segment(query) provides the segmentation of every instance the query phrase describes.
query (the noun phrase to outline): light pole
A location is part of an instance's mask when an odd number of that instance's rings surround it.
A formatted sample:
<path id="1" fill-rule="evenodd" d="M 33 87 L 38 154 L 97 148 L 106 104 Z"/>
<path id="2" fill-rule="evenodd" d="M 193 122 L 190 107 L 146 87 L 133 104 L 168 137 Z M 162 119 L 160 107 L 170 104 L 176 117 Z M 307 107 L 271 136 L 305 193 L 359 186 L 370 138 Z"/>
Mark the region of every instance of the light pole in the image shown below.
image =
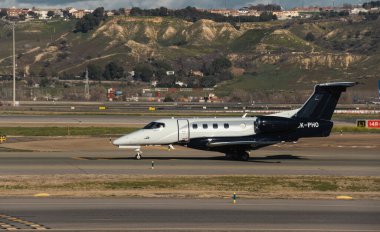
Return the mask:
<path id="1" fill-rule="evenodd" d="M 12 47 L 13 51 L 12 52 L 13 70 L 13 104 L 11 105 L 16 106 L 16 62 L 15 45 L 15 23 L 14 21 L 2 20 L 4 22 L 8 23 L 12 28 L 12 43 L 13 41 Z"/>
<path id="2" fill-rule="evenodd" d="M 12 23 L 13 39 L 13 106 L 16 106 L 16 67 L 15 50 L 15 22 Z"/>

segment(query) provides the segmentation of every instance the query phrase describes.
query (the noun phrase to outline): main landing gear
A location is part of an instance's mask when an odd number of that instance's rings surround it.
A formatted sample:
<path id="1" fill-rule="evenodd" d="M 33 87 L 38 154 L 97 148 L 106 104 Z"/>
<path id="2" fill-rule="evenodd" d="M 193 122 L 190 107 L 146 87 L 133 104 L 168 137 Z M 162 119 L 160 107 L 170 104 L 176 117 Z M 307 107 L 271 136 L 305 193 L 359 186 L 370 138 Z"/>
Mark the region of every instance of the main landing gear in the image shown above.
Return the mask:
<path id="1" fill-rule="evenodd" d="M 225 154 L 227 159 L 231 160 L 244 161 L 248 161 L 250 156 L 250 153 L 247 151 L 239 151 L 241 152 L 227 153 Z"/>
<path id="2" fill-rule="evenodd" d="M 142 157 L 142 151 L 139 149 L 134 150 L 136 151 L 135 159 L 138 160 L 140 160 Z"/>

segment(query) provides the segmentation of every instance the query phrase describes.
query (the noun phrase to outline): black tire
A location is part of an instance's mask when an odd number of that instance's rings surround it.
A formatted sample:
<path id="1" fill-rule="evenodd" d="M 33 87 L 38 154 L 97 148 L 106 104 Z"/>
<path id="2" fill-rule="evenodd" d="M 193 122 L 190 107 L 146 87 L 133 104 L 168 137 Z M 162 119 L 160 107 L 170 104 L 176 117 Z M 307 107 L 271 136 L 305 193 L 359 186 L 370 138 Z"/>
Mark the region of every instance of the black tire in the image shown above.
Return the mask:
<path id="1" fill-rule="evenodd" d="M 250 156 L 249 157 L 249 153 L 248 152 L 244 152 L 240 154 L 240 160 L 243 161 L 248 161 Z"/>

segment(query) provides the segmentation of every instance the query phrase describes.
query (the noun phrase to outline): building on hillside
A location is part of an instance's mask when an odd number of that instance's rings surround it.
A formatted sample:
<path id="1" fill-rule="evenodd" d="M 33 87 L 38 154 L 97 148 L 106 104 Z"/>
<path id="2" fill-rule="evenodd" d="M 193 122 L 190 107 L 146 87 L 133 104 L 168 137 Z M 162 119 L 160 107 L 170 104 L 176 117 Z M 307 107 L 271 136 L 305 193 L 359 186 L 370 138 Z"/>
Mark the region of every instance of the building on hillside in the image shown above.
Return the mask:
<path id="1" fill-rule="evenodd" d="M 109 17 L 111 17 L 115 15 L 113 11 L 106 11 L 105 15 Z"/>
<path id="2" fill-rule="evenodd" d="M 87 13 L 83 10 L 78 10 L 70 14 L 72 15 L 72 16 L 78 19 L 79 19 L 83 18 L 86 14 Z"/>
<path id="3" fill-rule="evenodd" d="M 36 15 L 37 13 L 38 19 L 44 20 L 45 19 L 49 19 L 48 12 L 50 10 L 40 9 L 34 9 L 33 11 Z"/>
<path id="4" fill-rule="evenodd" d="M 279 20 L 283 20 L 290 19 L 295 17 L 299 17 L 300 15 L 298 11 L 275 11 L 274 10 L 273 15 L 276 15 Z"/>
<path id="5" fill-rule="evenodd" d="M 190 76 L 197 77 L 203 77 L 204 75 L 204 73 L 200 71 L 195 70 L 197 71 L 195 71 L 191 70 L 190 72 Z"/>
<path id="6" fill-rule="evenodd" d="M 15 7 L 11 7 L 13 8 L 8 8 L 7 11 L 7 16 L 10 17 L 19 17 L 19 15 L 23 13 L 22 9 L 19 9 Z"/>
<path id="7" fill-rule="evenodd" d="M 73 12 L 79 11 L 77 9 L 72 7 L 68 7 L 67 9 L 66 7 L 67 12 L 70 14 L 75 13 Z"/>
<path id="8" fill-rule="evenodd" d="M 208 11 L 209 13 L 218 14 L 222 15 L 227 17 L 232 15 L 233 14 L 233 10 L 225 9 L 212 9 Z"/>
<path id="9" fill-rule="evenodd" d="M 119 8 L 123 11 L 120 11 L 121 14 L 127 16 L 129 16 L 131 11 L 131 9 L 129 8 Z"/>
<path id="10" fill-rule="evenodd" d="M 238 11 L 238 13 L 242 15 L 250 13 L 249 12 L 249 8 L 245 7 L 244 8 L 240 8 Z"/>
<path id="11" fill-rule="evenodd" d="M 316 12 L 319 12 L 321 8 L 317 7 L 295 7 L 297 8 L 293 8 L 292 11 L 296 11 L 300 13 Z"/>
<path id="12" fill-rule="evenodd" d="M 354 8 L 350 10 L 350 14 L 354 14 L 354 15 L 358 14 L 362 12 L 362 13 L 366 13 L 369 11 L 367 9 L 363 8 Z"/>
<path id="13" fill-rule="evenodd" d="M 151 86 L 156 87 L 158 83 L 158 81 L 156 80 L 152 81 L 151 81 L 150 85 L 151 83 Z"/>
<path id="14" fill-rule="evenodd" d="M 260 12 L 256 10 L 249 10 L 249 12 L 245 15 L 248 16 L 254 16 L 259 17 L 262 12 Z"/>
<path id="15" fill-rule="evenodd" d="M 181 81 L 177 81 L 176 80 L 175 85 L 182 87 L 187 87 L 187 84 Z"/>
<path id="16" fill-rule="evenodd" d="M 166 75 L 168 76 L 172 76 L 175 75 L 175 71 L 166 71 Z"/>

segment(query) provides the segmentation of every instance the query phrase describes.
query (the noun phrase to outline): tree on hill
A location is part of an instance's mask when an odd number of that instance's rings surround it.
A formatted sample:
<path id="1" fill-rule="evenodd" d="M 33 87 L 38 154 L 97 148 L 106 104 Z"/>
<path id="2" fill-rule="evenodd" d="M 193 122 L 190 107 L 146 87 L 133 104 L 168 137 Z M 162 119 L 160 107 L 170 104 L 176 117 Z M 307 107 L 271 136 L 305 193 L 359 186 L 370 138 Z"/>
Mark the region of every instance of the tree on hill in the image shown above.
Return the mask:
<path id="1" fill-rule="evenodd" d="M 103 75 L 103 71 L 101 67 L 98 65 L 93 64 L 89 64 L 87 67 L 89 79 L 94 80 L 99 80 L 99 81 L 101 80 Z"/>
<path id="2" fill-rule="evenodd" d="M 143 16 L 143 10 L 141 8 L 137 7 L 133 7 L 130 11 L 130 15 L 133 16 Z"/>
<path id="3" fill-rule="evenodd" d="M 261 4 L 257 4 L 259 5 L 249 6 L 250 11 L 251 10 L 264 11 L 280 11 L 282 10 L 280 5 L 274 4 L 266 4 L 268 5 Z"/>
<path id="4" fill-rule="evenodd" d="M 47 16 L 51 18 L 52 17 L 55 15 L 54 11 L 50 11 L 52 10 L 48 11 Z"/>
<path id="5" fill-rule="evenodd" d="M 28 11 L 28 13 L 27 14 L 31 17 L 35 19 L 38 18 L 38 14 L 32 11 Z"/>
<path id="6" fill-rule="evenodd" d="M 213 76 L 205 76 L 207 77 L 203 77 L 200 82 L 201 87 L 206 88 L 210 88 L 215 86 L 219 80 L 217 80 L 219 79 Z"/>
<path id="7" fill-rule="evenodd" d="M 5 9 L 1 9 L 0 12 L 0 18 L 7 16 L 7 10 Z"/>
<path id="8" fill-rule="evenodd" d="M 270 12 L 269 13 L 265 12 L 261 17 L 253 16 L 243 16 L 239 17 L 225 16 L 223 15 L 200 10 L 194 7 L 189 6 L 183 9 L 174 10 L 168 9 L 164 7 L 153 9 L 142 9 L 138 7 L 131 8 L 130 15 L 133 16 L 152 16 L 169 17 L 173 17 L 182 19 L 188 21 L 194 22 L 203 19 L 207 19 L 212 20 L 216 22 L 228 22 L 232 24 L 238 22 L 249 22 L 268 21 L 275 20 L 278 18 Z"/>
<path id="9" fill-rule="evenodd" d="M 379 13 L 373 12 L 375 13 L 367 12 L 369 13 L 364 13 L 365 20 L 369 21 L 373 20 L 377 20 L 379 16 Z"/>
<path id="10" fill-rule="evenodd" d="M 48 87 L 48 86 L 50 83 L 49 79 L 45 77 L 41 79 L 39 84 L 41 88 L 42 87 L 44 88 Z"/>
<path id="11" fill-rule="evenodd" d="M 20 14 L 19 17 L 20 20 L 23 21 L 26 19 L 26 15 L 24 14 Z"/>
<path id="12" fill-rule="evenodd" d="M 266 12 L 262 12 L 259 17 L 260 21 L 264 22 L 266 21 L 277 20 L 277 16 L 275 15 L 271 12 L 265 11 Z"/>
<path id="13" fill-rule="evenodd" d="M 315 41 L 315 37 L 313 33 L 312 32 L 308 32 L 305 37 L 306 42 L 307 41 L 311 41 L 309 42 Z"/>
<path id="14" fill-rule="evenodd" d="M 160 87 L 167 88 L 174 87 L 175 85 L 175 81 L 176 81 L 174 77 L 172 76 L 165 76 L 161 78 L 158 82 L 157 86 Z"/>
<path id="15" fill-rule="evenodd" d="M 152 67 L 148 64 L 138 64 L 135 68 L 135 78 L 144 82 L 150 82 L 152 80 L 153 76 L 153 72 Z"/>
<path id="16" fill-rule="evenodd" d="M 100 8 L 95 9 L 93 13 L 85 15 L 82 19 L 78 20 L 75 26 L 75 32 L 79 32 L 86 33 L 91 30 L 100 25 L 101 21 L 105 20 L 106 18 L 103 7 L 98 7 Z"/>
<path id="17" fill-rule="evenodd" d="M 213 75 L 221 73 L 225 70 L 233 66 L 232 65 L 231 61 L 228 58 L 224 57 L 218 57 L 220 58 L 216 58 L 211 64 L 212 65 L 204 65 L 204 70 L 202 71 L 208 75 Z"/>
<path id="18" fill-rule="evenodd" d="M 103 78 L 106 80 L 110 80 L 119 79 L 123 77 L 124 75 L 124 71 L 123 67 L 119 66 L 118 64 L 114 62 L 109 62 L 105 67 L 105 69 L 103 73 Z"/>
<path id="19" fill-rule="evenodd" d="M 380 7 L 380 1 L 373 1 L 369 2 L 363 3 L 362 7 L 366 9 L 377 8 L 375 7 Z"/>

